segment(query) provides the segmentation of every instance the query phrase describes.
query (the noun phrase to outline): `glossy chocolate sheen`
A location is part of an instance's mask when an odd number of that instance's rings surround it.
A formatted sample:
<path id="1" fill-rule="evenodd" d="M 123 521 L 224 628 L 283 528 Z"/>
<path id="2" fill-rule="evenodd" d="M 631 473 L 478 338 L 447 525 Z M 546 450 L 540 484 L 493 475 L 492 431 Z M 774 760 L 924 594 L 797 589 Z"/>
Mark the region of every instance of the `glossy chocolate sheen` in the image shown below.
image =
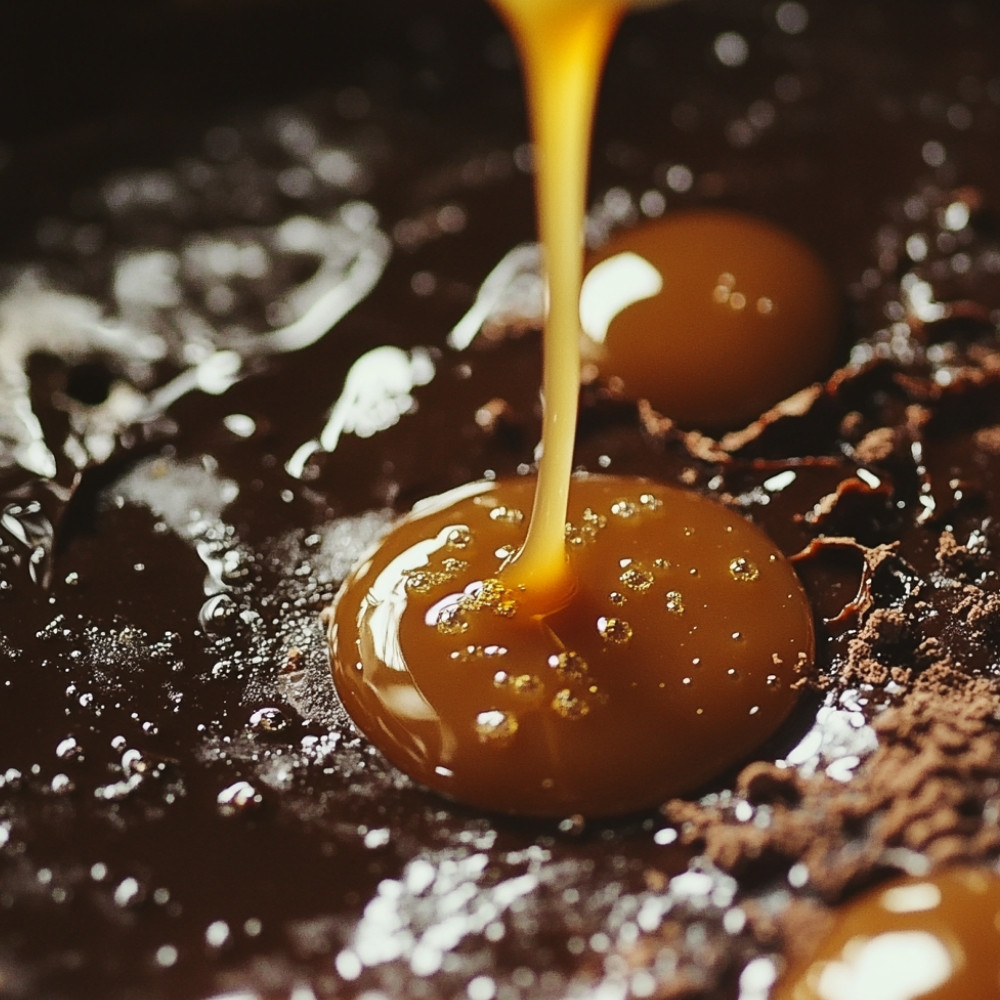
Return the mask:
<path id="1" fill-rule="evenodd" d="M 427 793 L 400 776 L 347 722 L 331 685 L 320 615 L 358 556 L 413 502 L 470 481 L 530 472 L 537 435 L 538 344 L 531 322 L 499 318 L 466 350 L 448 344 L 490 269 L 534 232 L 519 80 L 507 41 L 485 4 L 338 3 L 87 5 L 42 5 L 9 15 L 0 175 L 4 408 L 0 571 L 0 992 L 20 1000 L 318 996 L 555 997 L 592 988 L 734 997 L 742 968 L 770 947 L 739 921 L 756 900 L 772 913 L 807 895 L 768 854 L 740 884 L 703 861 L 659 810 L 611 825 L 498 820 Z M 752 212 L 788 228 L 818 253 L 846 299 L 855 368 L 838 372 L 811 400 L 717 449 L 682 436 L 591 384 L 584 391 L 576 459 L 582 469 L 680 484 L 736 506 L 791 556 L 822 534 L 842 538 L 795 563 L 818 617 L 817 670 L 836 675 L 858 630 L 857 614 L 839 615 L 858 596 L 907 613 L 969 669 L 989 677 L 997 656 L 954 615 L 960 577 L 992 589 L 992 563 L 958 572 L 937 557 L 943 529 L 989 553 L 999 512 L 995 344 L 998 93 L 998 13 L 993 3 L 811 2 L 801 6 L 695 0 L 629 19 L 613 51 L 597 121 L 591 211 L 593 241 L 664 207 L 723 206 Z M 267 336 L 290 327 L 321 299 L 322 281 L 293 297 L 317 273 L 352 279 L 360 300 L 299 351 Z M 773 762 L 818 733 L 849 778 L 854 747 L 837 742 L 809 693 L 760 756 Z M 328 419 L 357 364 L 377 347 L 404 389 Z M 868 577 L 854 540 L 899 546 Z M 728 774 L 700 792 L 736 802 Z M 859 735 L 880 698 L 861 696 Z M 888 666 L 913 663 L 907 647 Z"/>

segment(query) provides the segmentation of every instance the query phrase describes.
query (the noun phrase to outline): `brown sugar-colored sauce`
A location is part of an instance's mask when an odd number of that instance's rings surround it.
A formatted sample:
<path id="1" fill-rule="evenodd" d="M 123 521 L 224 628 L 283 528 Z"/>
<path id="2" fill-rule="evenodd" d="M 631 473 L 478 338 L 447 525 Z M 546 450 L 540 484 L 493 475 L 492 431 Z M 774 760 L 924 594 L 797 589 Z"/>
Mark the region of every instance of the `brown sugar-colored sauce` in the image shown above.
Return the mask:
<path id="1" fill-rule="evenodd" d="M 764 534 L 736 515 L 689 492 L 636 480 L 597 476 L 573 480 L 567 528 L 568 560 L 575 588 L 568 601 L 544 614 L 525 614 L 522 591 L 505 585 L 501 565 L 521 544 L 535 483 L 527 479 L 474 486 L 424 505 L 399 524 L 350 577 L 329 624 L 338 690 L 351 716 L 395 764 L 424 784 L 462 802 L 519 814 L 603 816 L 631 812 L 699 786 L 751 753 L 787 716 L 796 701 L 795 682 L 813 659 L 812 613 L 795 573 Z"/>
<path id="2" fill-rule="evenodd" d="M 773 995 L 776 1000 L 844 1000 L 848 998 L 891 997 L 897 1000 L 957 1000 L 973 997 L 990 998 L 1000 995 L 1000 877 L 993 869 L 958 865 L 927 876 L 898 878 L 850 902 L 835 914 L 833 927 L 817 944 L 808 958 L 789 970 Z"/>
<path id="3" fill-rule="evenodd" d="M 829 271 L 812 249 L 790 233 L 770 223 L 730 210 L 672 212 L 657 221 L 620 233 L 592 256 L 583 292 L 584 355 L 603 377 L 618 379 L 626 396 L 647 399 L 656 409 L 686 427 L 727 428 L 745 425 L 776 403 L 824 375 L 830 366 L 839 328 L 839 303 Z"/>

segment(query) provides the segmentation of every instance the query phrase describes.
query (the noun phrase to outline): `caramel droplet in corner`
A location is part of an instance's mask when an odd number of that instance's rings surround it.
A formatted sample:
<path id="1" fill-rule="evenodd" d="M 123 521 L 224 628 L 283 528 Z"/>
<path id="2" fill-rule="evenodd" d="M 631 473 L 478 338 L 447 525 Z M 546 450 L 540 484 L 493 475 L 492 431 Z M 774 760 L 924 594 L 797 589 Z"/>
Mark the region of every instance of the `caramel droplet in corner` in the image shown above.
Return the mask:
<path id="1" fill-rule="evenodd" d="M 848 903 L 836 914 L 834 926 L 810 957 L 789 969 L 776 988 L 773 1000 L 994 1000 L 1000 996 L 1000 876 L 990 869 L 960 866 L 926 877 L 905 877 L 891 882 Z"/>

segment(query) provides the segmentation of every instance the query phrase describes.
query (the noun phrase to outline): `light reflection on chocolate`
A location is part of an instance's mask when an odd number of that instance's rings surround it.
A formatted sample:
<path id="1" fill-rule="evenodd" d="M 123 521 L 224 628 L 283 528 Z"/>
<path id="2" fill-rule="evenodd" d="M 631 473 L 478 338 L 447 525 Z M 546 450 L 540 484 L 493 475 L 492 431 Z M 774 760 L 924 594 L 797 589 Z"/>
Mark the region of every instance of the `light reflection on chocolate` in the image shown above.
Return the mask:
<path id="1" fill-rule="evenodd" d="M 589 218 L 595 241 L 664 210 L 725 205 L 773 220 L 816 248 L 849 298 L 853 361 L 793 412 L 786 408 L 725 447 L 666 427 L 593 384 L 584 389 L 576 460 L 591 473 L 634 475 L 728 497 L 791 555 L 822 533 L 855 540 L 798 564 L 809 597 L 828 618 L 855 597 L 865 558 L 874 562 L 869 613 L 818 629 L 818 668 L 836 680 L 819 745 L 790 754 L 816 713 L 808 696 L 764 755 L 769 764 L 632 823 L 494 821 L 414 788 L 351 730 L 333 692 L 318 614 L 362 551 L 414 502 L 491 473 L 502 479 L 531 466 L 537 437 L 538 339 L 512 314 L 460 352 L 445 343 L 496 263 L 533 236 L 519 84 L 500 30 L 484 3 L 381 0 L 239 4 L 97 3 L 19 6 L 5 11 L 4 106 L 0 246 L 4 287 L 29 264 L 47 285 L 116 316 L 114 264 L 143 250 L 176 254 L 191 234 L 273 226 L 294 215 L 326 220 L 347 198 L 371 203 L 395 250 L 375 290 L 322 339 L 298 353 L 260 359 L 221 397 L 190 390 L 153 423 L 124 426 L 109 462 L 78 476 L 80 419 L 95 420 L 177 370 L 144 371 L 129 353 L 30 359 L 31 403 L 59 472 L 54 483 L 5 463 L 0 541 L 0 961 L 6 990 L 21 999 L 52 998 L 283 996 L 308 989 L 321 998 L 479 990 L 517 998 L 635 988 L 731 998 L 741 970 L 781 946 L 752 915 L 784 916 L 794 935 L 812 906 L 833 906 L 879 866 L 943 852 L 975 860 L 996 855 L 995 558 L 1000 489 L 995 329 L 997 49 L 998 9 L 987 1 L 918 6 L 907 0 L 817 0 L 765 9 L 755 0 L 692 1 L 635 17 L 612 54 L 597 129 Z M 351 366 L 373 346 L 435 351 L 436 378 L 413 392 L 417 408 L 369 440 L 344 432 L 332 453 L 315 452 L 298 480 L 283 468 L 302 443 L 318 438 Z M 232 551 L 223 620 L 201 628 L 207 567 L 194 540 L 153 512 L 179 496 L 192 466 L 239 491 L 204 521 Z M 309 275 L 285 268 L 239 286 L 228 322 L 259 332 L 274 328 L 267 307 Z M 119 476 L 148 457 L 164 459 L 155 505 L 131 500 Z M 307 137 L 365 170 L 360 191 L 308 155 Z M 900 282 L 909 272 L 930 285 L 942 319 L 917 317 Z M 100 196 L 124 176 L 150 197 L 116 207 Z M 719 36 L 741 36 L 748 58 L 728 66 L 714 52 Z M 247 781 L 249 808 L 222 815 L 219 794 Z M 432 224 L 449 204 L 464 209 L 465 229 L 444 233 Z M 269 731 L 250 721 L 259 709 L 280 709 L 289 725 Z M 801 6 L 807 26 L 792 34 L 777 19 Z M 232 433 L 231 414 L 253 420 L 248 438 Z M 846 797 L 864 811 L 864 832 L 851 825 Z M 917 521 L 921 495 L 934 500 L 935 518 Z M 915 814 L 923 799 L 962 805 Z M 860 470 L 882 485 L 859 490 Z"/>

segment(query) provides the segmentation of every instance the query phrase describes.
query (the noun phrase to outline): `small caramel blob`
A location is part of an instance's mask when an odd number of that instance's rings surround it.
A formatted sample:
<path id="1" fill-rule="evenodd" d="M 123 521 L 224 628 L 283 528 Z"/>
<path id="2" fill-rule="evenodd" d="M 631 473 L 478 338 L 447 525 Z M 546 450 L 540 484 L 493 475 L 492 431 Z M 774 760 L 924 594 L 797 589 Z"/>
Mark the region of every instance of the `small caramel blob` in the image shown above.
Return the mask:
<path id="1" fill-rule="evenodd" d="M 496 511 L 529 508 L 535 484 L 530 478 L 470 485 L 418 505 L 346 579 L 329 620 L 332 669 L 338 691 L 352 719 L 389 760 L 419 782 L 453 799 L 490 810 L 541 816 L 605 816 L 635 811 L 702 785 L 752 753 L 784 721 L 795 702 L 795 670 L 813 655 L 812 613 L 794 572 L 765 535 L 736 514 L 695 494 L 641 480 L 594 476 L 572 481 L 566 538 L 572 593 L 562 603 L 539 614 L 526 585 L 509 585 L 501 554 L 519 548 L 527 525 Z M 442 568 L 457 549 L 468 568 L 455 577 Z"/>
<path id="2" fill-rule="evenodd" d="M 813 251 L 793 235 L 769 223 L 729 210 L 682 211 L 620 234 L 591 259 L 581 298 L 581 320 L 584 330 L 583 353 L 605 379 L 618 378 L 629 397 L 647 399 L 658 411 L 688 427 L 715 428 L 740 426 L 822 375 L 832 361 L 839 325 L 838 301 L 831 276 Z"/>
<path id="3" fill-rule="evenodd" d="M 843 907 L 834 927 L 809 960 L 790 970 L 777 987 L 773 1000 L 988 1000 L 1000 997 L 1000 876 L 988 869 L 962 866 L 945 870 L 928 878 L 908 877 L 895 880 Z"/>

